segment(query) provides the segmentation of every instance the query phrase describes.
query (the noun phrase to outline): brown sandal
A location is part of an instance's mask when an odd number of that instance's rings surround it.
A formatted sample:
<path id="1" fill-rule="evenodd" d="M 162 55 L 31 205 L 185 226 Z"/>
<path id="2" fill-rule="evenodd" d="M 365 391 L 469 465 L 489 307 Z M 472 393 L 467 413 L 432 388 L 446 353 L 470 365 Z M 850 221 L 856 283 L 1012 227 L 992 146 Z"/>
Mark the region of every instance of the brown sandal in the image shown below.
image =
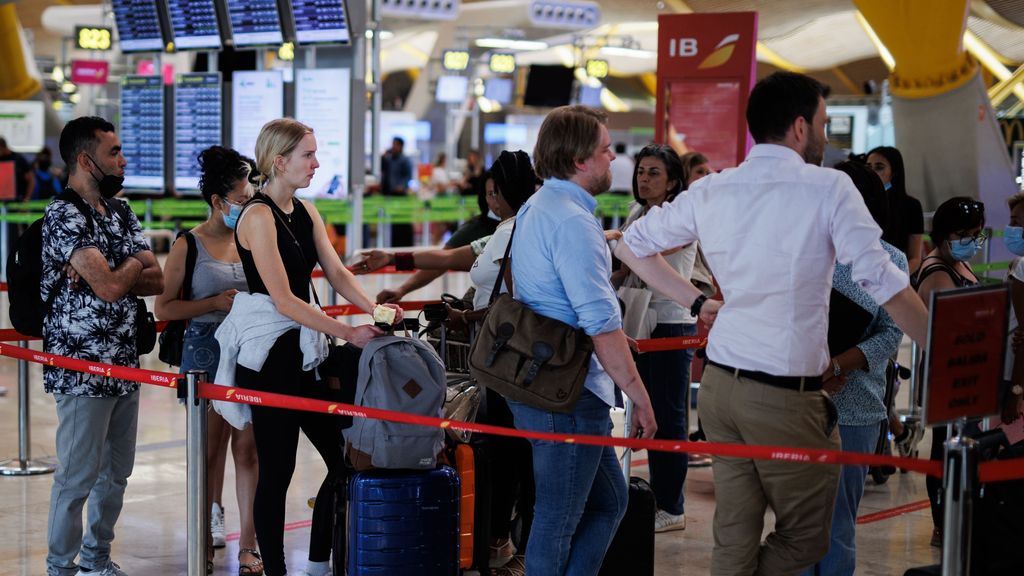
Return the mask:
<path id="1" fill-rule="evenodd" d="M 263 562 L 258 550 L 247 548 L 240 548 L 238 553 L 239 563 L 239 576 L 261 576 L 264 572 Z M 242 563 L 242 555 L 247 553 L 255 558 L 255 561 L 248 563 Z"/>

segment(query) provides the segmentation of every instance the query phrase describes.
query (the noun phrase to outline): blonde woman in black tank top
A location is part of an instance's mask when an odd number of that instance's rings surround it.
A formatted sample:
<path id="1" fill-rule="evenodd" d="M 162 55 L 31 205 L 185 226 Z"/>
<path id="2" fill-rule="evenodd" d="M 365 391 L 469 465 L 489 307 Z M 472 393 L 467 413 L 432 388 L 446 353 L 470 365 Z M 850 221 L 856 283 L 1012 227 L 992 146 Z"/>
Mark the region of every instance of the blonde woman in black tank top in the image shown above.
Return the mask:
<path id="1" fill-rule="evenodd" d="M 375 305 L 341 262 L 326 233 L 324 222 L 311 202 L 295 199 L 295 191 L 308 186 L 318 166 L 316 140 L 312 129 L 292 119 L 278 119 L 263 126 L 256 145 L 257 169 L 265 184 L 243 212 L 236 229 L 237 242 L 250 292 L 269 294 L 278 312 L 302 325 L 362 347 L 383 333 L 371 324 L 352 326 L 323 314 L 309 305 L 309 275 L 318 262 L 331 286 L 347 300 L 370 315 Z M 329 573 L 333 517 L 334 478 L 344 473 L 341 450 L 340 419 L 331 415 L 251 406 L 260 468 L 254 511 L 256 530 L 267 576 L 283 576 L 286 572 L 283 539 L 287 490 L 294 469 L 300 428 L 323 458 L 328 470 L 316 500 L 310 537 L 309 560 L 304 575 L 323 576 Z M 236 382 L 239 386 L 285 394 L 315 396 L 319 390 L 311 372 L 302 371 L 297 329 L 283 334 L 272 347 L 262 371 L 256 372 L 237 366 Z M 396 322 L 401 320 L 401 308 L 389 303 L 397 312 Z M 336 565 L 344 565 L 344 559 L 335 558 Z"/>

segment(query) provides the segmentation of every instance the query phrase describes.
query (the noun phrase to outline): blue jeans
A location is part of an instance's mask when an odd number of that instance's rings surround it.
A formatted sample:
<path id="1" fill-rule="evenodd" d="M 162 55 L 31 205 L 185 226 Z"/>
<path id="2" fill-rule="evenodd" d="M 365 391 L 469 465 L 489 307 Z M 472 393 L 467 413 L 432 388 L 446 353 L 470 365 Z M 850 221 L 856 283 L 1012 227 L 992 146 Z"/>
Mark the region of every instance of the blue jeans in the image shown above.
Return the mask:
<path id="1" fill-rule="evenodd" d="M 219 344 L 214 336 L 217 328 L 221 326 L 219 322 L 201 322 L 191 321 L 187 326 L 184 337 L 184 345 L 182 355 L 181 373 L 185 374 L 190 370 L 205 370 L 208 374 L 208 382 L 214 382 L 219 362 Z"/>
<path id="2" fill-rule="evenodd" d="M 688 417 L 687 394 L 690 382 L 690 368 L 694 350 L 673 350 L 642 354 L 638 356 L 637 367 L 651 400 L 658 429 L 655 439 L 686 440 L 688 435 Z M 684 514 L 684 484 L 688 469 L 688 454 L 650 451 L 648 457 L 651 484 L 658 508 L 675 515 Z M 675 324 L 658 324 L 652 333 L 651 338 L 691 336 L 697 333 L 697 325 Z"/>
<path id="3" fill-rule="evenodd" d="M 841 469 L 840 479 L 833 517 L 829 549 L 827 554 L 818 564 L 818 573 L 813 566 L 804 572 L 803 576 L 853 576 L 856 566 L 856 548 L 855 531 L 858 507 L 864 490 L 868 467 L 843 465 Z M 863 426 L 840 425 L 839 429 L 843 452 L 874 453 L 881 426 L 877 423 Z"/>
<path id="4" fill-rule="evenodd" d="M 535 514 L 526 554 L 526 571 L 531 576 L 592 576 L 598 573 L 605 554 L 628 504 L 628 491 L 614 448 L 556 442 L 531 440 L 536 493 Z M 611 435 L 612 427 L 608 405 L 585 389 L 572 414 L 548 412 L 514 401 L 508 401 L 517 429 L 570 434 Z"/>

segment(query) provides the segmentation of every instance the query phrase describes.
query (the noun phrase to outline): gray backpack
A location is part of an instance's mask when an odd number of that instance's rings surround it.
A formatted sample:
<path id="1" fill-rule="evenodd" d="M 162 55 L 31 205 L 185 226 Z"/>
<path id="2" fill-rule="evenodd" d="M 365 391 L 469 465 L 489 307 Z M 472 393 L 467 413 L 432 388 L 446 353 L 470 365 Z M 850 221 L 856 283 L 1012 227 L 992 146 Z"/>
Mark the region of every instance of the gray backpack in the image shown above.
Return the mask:
<path id="1" fill-rule="evenodd" d="M 359 360 L 359 373 L 354 401 L 355 405 L 441 418 L 446 392 L 446 373 L 442 360 L 430 345 L 420 339 L 390 336 L 373 339 L 364 349 Z M 421 426 L 366 418 L 356 418 L 351 427 L 343 431 L 348 458 L 357 471 L 375 468 L 414 469 L 431 469 L 436 467 L 438 454 L 443 450 L 444 432 L 440 427 Z"/>

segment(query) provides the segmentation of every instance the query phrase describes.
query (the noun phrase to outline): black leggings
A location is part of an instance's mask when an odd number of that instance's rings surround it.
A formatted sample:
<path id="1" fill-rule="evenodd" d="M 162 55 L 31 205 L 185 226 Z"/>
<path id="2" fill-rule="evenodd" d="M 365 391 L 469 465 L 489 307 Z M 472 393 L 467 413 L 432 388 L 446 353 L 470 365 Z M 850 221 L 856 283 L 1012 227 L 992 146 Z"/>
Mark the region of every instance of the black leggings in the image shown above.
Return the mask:
<path id="1" fill-rule="evenodd" d="M 330 557 L 334 523 L 334 487 L 344 473 L 341 445 L 341 418 L 332 415 L 254 406 L 252 410 L 256 447 L 259 460 L 259 476 L 254 505 L 254 520 L 258 542 L 267 576 L 282 576 L 286 573 L 283 543 L 284 533 L 286 495 L 295 467 L 299 430 L 303 432 L 320 454 L 328 468 L 328 472 L 319 489 L 313 513 L 309 550 L 310 561 L 327 561 Z M 257 372 L 237 366 L 236 384 L 241 387 L 270 392 L 318 398 L 324 398 L 324 392 L 314 380 L 314 373 L 301 371 L 302 357 L 298 341 L 298 329 L 284 334 L 275 342 L 261 371 Z M 334 562 L 344 564 L 344 559 L 336 558 Z"/>
<path id="2" fill-rule="evenodd" d="M 496 435 L 487 437 L 491 467 L 491 519 L 490 534 L 492 539 L 504 539 L 511 535 L 513 509 L 517 510 L 523 522 L 519 551 L 525 552 L 533 517 L 533 508 L 535 498 L 533 476 L 532 447 L 526 439 Z M 486 389 L 486 411 L 478 416 L 478 422 L 509 427 L 514 427 L 512 415 L 503 397 L 491 390 Z"/>

